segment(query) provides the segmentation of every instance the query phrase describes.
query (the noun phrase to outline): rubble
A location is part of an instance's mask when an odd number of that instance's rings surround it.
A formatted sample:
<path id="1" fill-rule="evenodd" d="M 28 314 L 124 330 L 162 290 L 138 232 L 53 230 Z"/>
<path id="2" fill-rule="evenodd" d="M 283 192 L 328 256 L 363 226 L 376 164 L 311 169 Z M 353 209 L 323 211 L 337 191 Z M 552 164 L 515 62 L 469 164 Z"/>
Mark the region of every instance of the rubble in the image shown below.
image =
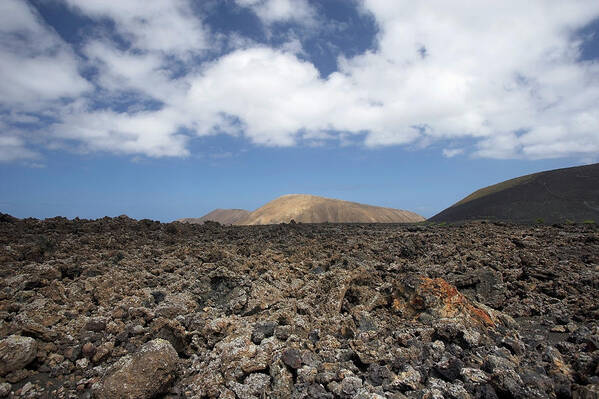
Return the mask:
<path id="1" fill-rule="evenodd" d="M 462 225 L 288 224 L 265 226 L 237 226 L 170 224 L 121 217 L 90 220 L 0 218 L 0 397 L 55 398 L 150 398 L 497 398 L 592 398 L 599 393 L 599 230 L 593 225 L 519 225 L 477 222 Z"/>

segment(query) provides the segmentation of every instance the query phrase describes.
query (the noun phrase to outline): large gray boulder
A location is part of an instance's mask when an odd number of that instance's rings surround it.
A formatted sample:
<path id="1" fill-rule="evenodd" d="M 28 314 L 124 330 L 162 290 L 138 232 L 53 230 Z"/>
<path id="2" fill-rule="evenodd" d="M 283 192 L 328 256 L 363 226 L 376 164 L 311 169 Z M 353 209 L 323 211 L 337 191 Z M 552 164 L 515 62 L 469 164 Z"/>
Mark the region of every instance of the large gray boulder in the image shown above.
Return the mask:
<path id="1" fill-rule="evenodd" d="M 166 392 L 176 377 L 178 358 L 177 352 L 168 341 L 161 339 L 155 339 L 143 345 L 141 349 L 133 355 L 128 355 L 120 359 L 108 372 L 102 382 L 100 387 L 95 393 L 96 397 L 102 399 L 115 399 L 119 398 L 138 399 L 152 398 Z"/>
<path id="2" fill-rule="evenodd" d="M 37 345 L 35 339 L 29 337 L 25 337 L 17 335 L 12 335 L 0 341 L 0 376 L 3 376 L 11 372 L 19 370 L 25 367 L 35 359 L 37 354 Z"/>

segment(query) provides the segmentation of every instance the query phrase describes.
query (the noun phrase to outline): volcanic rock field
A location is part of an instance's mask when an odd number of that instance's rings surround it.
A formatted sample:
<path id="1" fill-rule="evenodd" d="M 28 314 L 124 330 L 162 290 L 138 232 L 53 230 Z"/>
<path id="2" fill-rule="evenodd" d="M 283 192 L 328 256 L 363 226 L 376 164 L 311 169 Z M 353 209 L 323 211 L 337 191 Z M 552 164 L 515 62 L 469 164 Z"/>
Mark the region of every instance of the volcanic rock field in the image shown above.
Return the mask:
<path id="1" fill-rule="evenodd" d="M 418 224 L 283 224 L 263 226 L 222 226 L 212 222 L 202 225 L 135 220 L 124 217 L 87 220 L 56 218 L 41 221 L 0 215 L 0 397 L 39 398 L 344 398 L 599 398 L 599 229 L 593 224 L 533 225 L 475 222 L 460 225 Z"/>

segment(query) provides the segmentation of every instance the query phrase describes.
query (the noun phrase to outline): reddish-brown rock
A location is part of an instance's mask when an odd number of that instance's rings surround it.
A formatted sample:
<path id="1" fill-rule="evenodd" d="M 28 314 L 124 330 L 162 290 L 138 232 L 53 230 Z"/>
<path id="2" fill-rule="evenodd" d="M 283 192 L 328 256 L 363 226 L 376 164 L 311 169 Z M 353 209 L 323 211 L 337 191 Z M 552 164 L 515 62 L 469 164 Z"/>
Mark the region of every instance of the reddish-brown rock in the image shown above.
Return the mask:
<path id="1" fill-rule="evenodd" d="M 25 367 L 35 359 L 37 352 L 37 345 L 35 339 L 28 337 L 24 337 L 17 335 L 12 335 L 0 341 L 0 375 L 3 376 L 11 372 L 19 370 Z"/>
<path id="2" fill-rule="evenodd" d="M 108 372 L 101 384 L 101 388 L 95 392 L 95 396 L 100 399 L 116 399 L 120 398 L 137 399 L 151 398 L 166 391 L 176 378 L 178 358 L 177 353 L 168 341 L 161 339 L 156 339 L 147 343 L 136 353 L 120 359 Z"/>

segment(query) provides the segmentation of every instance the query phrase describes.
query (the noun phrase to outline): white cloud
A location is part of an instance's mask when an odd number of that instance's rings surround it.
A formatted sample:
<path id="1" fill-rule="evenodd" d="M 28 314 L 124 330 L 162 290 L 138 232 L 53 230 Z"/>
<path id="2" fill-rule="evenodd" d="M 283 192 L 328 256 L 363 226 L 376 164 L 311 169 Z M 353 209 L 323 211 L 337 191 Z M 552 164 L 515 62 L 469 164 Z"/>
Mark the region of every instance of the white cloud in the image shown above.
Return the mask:
<path id="1" fill-rule="evenodd" d="M 307 0 L 235 0 L 238 5 L 251 8 L 261 20 L 264 24 L 268 25 L 280 22 L 293 22 L 304 25 L 313 25 L 316 20 L 316 10 L 311 6 Z"/>
<path id="2" fill-rule="evenodd" d="M 560 6 L 545 2 L 512 3 L 492 9 L 486 4 L 432 2 L 419 4 L 381 1 L 366 1 L 363 6 L 375 16 L 381 30 L 377 50 L 349 59 L 340 59 L 341 71 L 321 80 L 311 65 L 288 54 L 266 49 L 246 49 L 223 57 L 193 81 L 188 104 L 213 114 L 222 111 L 241 118 L 248 136 L 258 143 L 281 145 L 294 145 L 299 131 L 337 130 L 352 134 L 368 132 L 364 143 L 370 147 L 433 141 L 437 139 L 474 137 L 480 141 L 475 155 L 493 158 L 563 156 L 599 152 L 596 139 L 599 63 L 578 63 L 578 44 L 572 39 L 575 31 L 599 15 L 599 7 L 593 2 L 578 2 Z M 251 1 L 245 3 L 254 6 L 264 3 Z M 546 126 L 552 126 L 558 130 L 551 132 Z"/>
<path id="3" fill-rule="evenodd" d="M 8 78 L 0 80 L 0 95 L 2 103 L 21 104 L 25 109 L 38 108 L 40 102 L 47 100 L 54 100 L 66 97 L 76 97 L 91 88 L 91 85 L 78 75 L 76 62 L 71 54 L 67 52 L 61 52 L 52 56 L 39 56 L 25 58 L 16 54 L 4 53 L 0 60 L 0 75 Z"/>
<path id="4" fill-rule="evenodd" d="M 329 98 L 329 104 L 324 104 L 327 96 L 336 96 L 334 92 L 327 91 L 323 82 L 318 79 L 318 72 L 312 64 L 301 61 L 294 55 L 263 47 L 236 51 L 222 58 L 204 70 L 201 75 L 190 80 L 191 87 L 181 106 L 185 106 L 190 115 L 194 115 L 200 122 L 197 127 L 200 133 L 208 133 L 211 126 L 215 123 L 214 118 L 219 118 L 222 113 L 239 117 L 244 124 L 245 134 L 257 143 L 271 145 L 293 145 L 298 131 L 302 129 L 324 129 L 327 125 L 326 115 L 334 106 L 334 98 Z"/>
<path id="5" fill-rule="evenodd" d="M 18 160 L 29 160 L 38 158 L 39 155 L 35 152 L 27 148 L 25 141 L 18 136 L 10 135 L 0 135 L 0 162 L 10 162 Z"/>
<path id="6" fill-rule="evenodd" d="M 475 141 L 473 156 L 499 158 L 589 157 L 599 152 L 599 61 L 579 62 L 579 44 L 574 33 L 599 15 L 599 3 L 593 1 L 552 2 L 544 0 L 524 2 L 512 0 L 494 4 L 468 1 L 392 2 L 384 0 L 363 0 L 360 11 L 372 14 L 379 28 L 376 48 L 352 58 L 339 58 L 339 70 L 323 79 L 314 65 L 300 58 L 304 50 L 298 37 L 279 48 L 269 48 L 235 35 L 229 39 L 229 52 L 204 63 L 193 64 L 194 56 L 214 45 L 213 52 L 221 48 L 185 0 L 134 1 L 64 0 L 75 9 L 95 19 L 111 18 L 117 29 L 133 46 L 124 50 L 105 38 L 92 38 L 81 49 L 98 72 L 93 81 L 99 88 L 90 96 L 90 84 L 76 72 L 83 62 L 22 2 L 7 0 L 0 5 L 0 15 L 15 14 L 15 21 L 0 16 L 0 44 L 7 54 L 0 59 L 0 71 L 9 78 L 0 83 L 1 102 L 13 111 L 4 119 L 14 122 L 35 103 L 60 121 L 48 130 L 52 138 L 76 143 L 83 151 L 104 151 L 152 156 L 187 156 L 189 136 L 225 133 L 248 138 L 258 145 L 285 146 L 335 140 L 341 145 L 358 141 L 369 147 L 397 145 L 426 146 L 433 142 L 450 139 L 453 146 L 460 146 L 460 139 Z M 251 8 L 267 27 L 278 22 L 310 23 L 317 19 L 316 10 L 306 0 L 236 0 L 238 5 Z M 141 102 L 126 109 L 111 106 L 118 99 L 134 97 L 139 100 L 155 100 L 150 109 Z M 27 32 L 24 50 L 9 40 L 16 30 Z M 446 158 L 467 153 L 463 147 L 443 149 Z M 173 79 L 173 57 L 185 66 Z M 65 96 L 78 98 L 66 106 L 57 101 Z M 108 103 L 107 109 L 96 109 L 94 101 Z M 47 109 L 38 105 L 41 98 Z"/>
<path id="7" fill-rule="evenodd" d="M 135 48 L 182 55 L 207 49 L 209 45 L 209 35 L 205 30 L 200 19 L 195 15 L 189 2 L 185 0 L 122 0 L 116 1 L 94 0 L 63 0 L 73 8 L 89 16 L 97 18 L 106 17 L 114 21 L 118 32 L 130 41 Z"/>
<path id="8" fill-rule="evenodd" d="M 402 2 L 365 1 L 364 6 L 374 14 L 381 30 L 378 50 L 349 60 L 344 65 L 344 71 L 355 80 L 357 86 L 366 89 L 373 100 L 382 103 L 386 113 L 398 116 L 398 126 L 427 124 L 431 128 L 426 133 L 434 137 L 490 137 L 481 143 L 480 156 L 517 156 L 520 149 L 526 153 L 526 142 L 511 136 L 514 131 L 532 129 L 548 122 L 560 125 L 570 134 L 575 130 L 574 121 L 581 118 L 579 111 L 596 113 L 598 64 L 577 64 L 578 49 L 572 41 L 573 32 L 599 15 L 599 5 L 593 1 L 560 3 L 543 2 L 503 2 L 493 6 L 479 2 L 428 2 L 415 4 Z M 388 134 L 372 132 L 372 141 L 388 142 Z M 426 57 L 421 57 L 420 48 L 426 48 Z M 491 143 L 501 143 L 496 150 Z M 597 146 L 586 151 L 598 151 Z M 390 132 L 390 125 L 383 132 Z"/>
<path id="9" fill-rule="evenodd" d="M 462 148 L 455 148 L 451 149 L 443 149 L 443 151 L 442 152 L 445 157 L 450 158 L 460 155 L 464 153 L 464 149 Z"/>
<path id="10" fill-rule="evenodd" d="M 18 31 L 21 32 L 28 32 L 43 33 L 43 28 L 38 24 L 37 17 L 25 2 L 17 0 L 8 0 L 0 2 L 0 32 L 5 33 Z"/>
<path id="11" fill-rule="evenodd" d="M 154 52 L 149 52 L 140 54 L 117 49 L 102 41 L 92 41 L 83 50 L 100 72 L 96 82 L 110 93 L 116 93 L 128 90 L 139 92 L 158 100 L 166 100 L 181 93 L 182 89 L 176 80 L 170 78 L 170 72 L 167 68 L 163 56 Z"/>
<path id="12" fill-rule="evenodd" d="M 66 97 L 77 97 L 92 87 L 88 82 L 79 75 L 77 58 L 69 47 L 63 43 L 56 33 L 41 23 L 40 18 L 26 2 L 15 0 L 3 0 L 0 4 L 0 74 L 0 104 L 21 109 L 38 110 L 47 106 L 47 102 Z"/>
<path id="13" fill-rule="evenodd" d="M 53 131 L 56 137 L 67 140 L 72 140 L 82 143 L 79 150 L 86 151 L 104 151 L 122 154 L 144 154 L 152 157 L 175 156 L 186 156 L 190 154 L 186 147 L 188 137 L 179 133 L 179 118 L 169 108 L 155 112 L 139 112 L 131 114 L 111 111 L 97 111 L 75 110 L 62 116 L 63 122 L 54 126 Z"/>
<path id="14" fill-rule="evenodd" d="M 522 148 L 519 142 L 519 140 L 515 133 L 508 133 L 510 134 L 497 135 L 493 135 L 483 140 L 478 143 L 478 150 L 473 154 L 478 157 L 501 159 L 506 159 L 515 157 L 521 152 Z"/>

